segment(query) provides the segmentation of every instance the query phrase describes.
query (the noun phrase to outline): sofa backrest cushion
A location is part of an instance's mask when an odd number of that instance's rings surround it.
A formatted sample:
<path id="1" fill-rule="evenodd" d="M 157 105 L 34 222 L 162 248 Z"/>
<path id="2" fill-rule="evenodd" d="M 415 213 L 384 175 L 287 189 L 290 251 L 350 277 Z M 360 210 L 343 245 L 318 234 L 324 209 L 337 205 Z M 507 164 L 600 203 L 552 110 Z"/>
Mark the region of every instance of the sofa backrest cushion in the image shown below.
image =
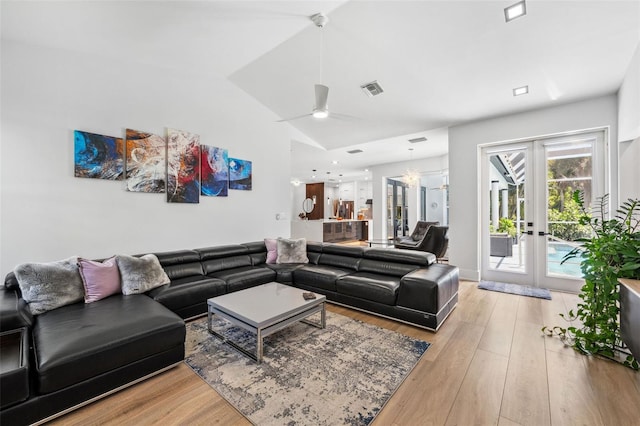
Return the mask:
<path id="1" fill-rule="evenodd" d="M 362 259 L 358 257 L 354 257 L 334 254 L 322 253 L 320 256 L 318 263 L 320 265 L 332 266 L 345 269 L 351 269 L 357 272 L 359 263 Z"/>
<path id="2" fill-rule="evenodd" d="M 263 264 L 267 262 L 267 249 L 265 241 L 255 241 L 257 242 L 244 243 L 241 245 L 246 247 L 248 251 L 251 260 L 253 266 Z"/>
<path id="3" fill-rule="evenodd" d="M 244 255 L 239 255 L 221 258 L 219 258 L 203 261 L 202 264 L 204 271 L 206 275 L 216 272 L 226 270 L 242 267 L 251 266 L 251 257 L 247 254 L 242 254 Z"/>
<path id="4" fill-rule="evenodd" d="M 191 276 L 204 275 L 202 264 L 199 262 L 193 262 L 191 263 L 177 264 L 165 266 L 163 268 L 168 277 L 172 280 Z"/>
<path id="5" fill-rule="evenodd" d="M 314 264 L 318 264 L 319 259 L 322 252 L 323 243 L 317 242 L 313 242 L 307 241 L 307 256 L 309 260 L 309 263 Z"/>
<path id="6" fill-rule="evenodd" d="M 155 253 L 155 254 L 168 277 L 172 280 L 190 276 L 203 275 L 204 274 L 200 260 L 200 254 L 193 250 L 180 250 L 178 251 Z"/>
<path id="7" fill-rule="evenodd" d="M 322 244 L 322 252 L 317 263 L 320 265 L 325 265 L 354 270 L 358 271 L 358 266 L 362 258 L 364 250 L 362 247 L 347 246 L 328 243 Z"/>
<path id="8" fill-rule="evenodd" d="M 170 265 L 183 264 L 196 262 L 200 262 L 200 254 L 193 250 L 179 250 L 177 251 L 164 252 L 158 253 L 154 253 L 163 267 Z"/>
<path id="9" fill-rule="evenodd" d="M 362 259 L 358 267 L 358 271 L 363 272 L 368 272 L 399 277 L 401 277 L 419 268 L 420 266 L 413 264 L 400 263 L 383 260 Z"/>
<path id="10" fill-rule="evenodd" d="M 367 259 L 401 263 L 420 266 L 427 266 L 435 263 L 436 257 L 431 253 L 419 251 L 390 248 L 370 248 L 364 251 L 363 257 Z"/>
<path id="11" fill-rule="evenodd" d="M 200 260 L 204 261 L 208 260 L 228 257 L 245 254 L 245 255 L 249 253 L 248 247 L 241 245 L 225 245 L 223 246 L 219 246 L 204 248 L 195 249 L 200 255 Z"/>
<path id="12" fill-rule="evenodd" d="M 356 246 L 349 246 L 334 244 L 329 244 L 322 245 L 322 253 L 325 253 L 338 255 L 349 256 L 359 258 L 363 257 L 364 248 Z"/>

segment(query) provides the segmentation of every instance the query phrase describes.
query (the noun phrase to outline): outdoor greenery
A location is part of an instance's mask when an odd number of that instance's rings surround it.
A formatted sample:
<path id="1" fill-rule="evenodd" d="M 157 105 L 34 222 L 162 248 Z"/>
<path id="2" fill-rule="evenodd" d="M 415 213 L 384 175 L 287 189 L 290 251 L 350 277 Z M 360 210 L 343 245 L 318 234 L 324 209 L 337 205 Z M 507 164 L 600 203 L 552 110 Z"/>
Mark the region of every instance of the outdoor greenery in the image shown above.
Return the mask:
<path id="1" fill-rule="evenodd" d="M 501 233 L 507 233 L 509 236 L 514 237 L 516 236 L 516 228 L 513 221 L 508 218 L 504 217 L 499 219 L 499 225 L 496 231 L 496 232 Z"/>
<path id="2" fill-rule="evenodd" d="M 576 190 L 580 190 L 582 194 L 586 194 L 586 199 L 591 200 L 591 180 L 579 179 L 590 175 L 591 161 L 591 156 L 580 156 L 572 158 L 553 159 L 548 161 L 548 217 L 550 234 L 565 241 L 573 241 L 591 236 L 591 227 L 587 224 L 580 224 L 579 219 L 582 214 L 580 206 L 573 196 Z"/>
<path id="3" fill-rule="evenodd" d="M 579 296 L 581 300 L 576 310 L 570 310 L 567 316 L 560 314 L 562 318 L 575 324 L 567 327 L 543 327 L 542 331 L 549 335 L 557 335 L 582 353 L 602 356 L 622 363 L 636 370 L 640 369 L 638 361 L 624 349 L 620 334 L 619 319 L 619 278 L 640 279 L 640 199 L 628 199 L 616 212 L 615 217 L 608 219 L 608 196 L 598 198 L 592 213 L 586 211 L 583 193 L 577 190 L 572 197 L 580 210 L 579 225 L 589 227 L 592 233 L 591 237 L 577 239 L 583 244 L 566 255 L 562 262 L 575 257 L 581 258 L 581 268 L 585 282 Z"/>

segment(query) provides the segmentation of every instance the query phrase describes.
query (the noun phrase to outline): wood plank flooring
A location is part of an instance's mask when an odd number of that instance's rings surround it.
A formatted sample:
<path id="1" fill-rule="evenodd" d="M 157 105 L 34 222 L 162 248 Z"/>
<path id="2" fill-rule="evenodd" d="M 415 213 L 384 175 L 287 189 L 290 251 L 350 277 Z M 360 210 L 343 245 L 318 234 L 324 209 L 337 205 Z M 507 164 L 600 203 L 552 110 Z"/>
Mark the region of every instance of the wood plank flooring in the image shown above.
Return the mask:
<path id="1" fill-rule="evenodd" d="M 459 305 L 436 333 L 329 304 L 329 310 L 428 341 L 432 344 L 417 366 L 374 421 L 374 426 L 398 425 L 497 425 L 501 426 L 550 425 L 640 425 L 640 373 L 605 360 L 585 357 L 564 346 L 559 340 L 542 336 L 540 329 L 543 325 L 567 325 L 557 314 L 574 308 L 579 299 L 574 295 L 554 292 L 552 301 L 479 290 L 474 282 L 461 282 Z M 53 421 L 54 425 L 119 425 L 124 424 L 147 425 L 251 425 L 248 421 L 186 366 L 182 365 Z"/>

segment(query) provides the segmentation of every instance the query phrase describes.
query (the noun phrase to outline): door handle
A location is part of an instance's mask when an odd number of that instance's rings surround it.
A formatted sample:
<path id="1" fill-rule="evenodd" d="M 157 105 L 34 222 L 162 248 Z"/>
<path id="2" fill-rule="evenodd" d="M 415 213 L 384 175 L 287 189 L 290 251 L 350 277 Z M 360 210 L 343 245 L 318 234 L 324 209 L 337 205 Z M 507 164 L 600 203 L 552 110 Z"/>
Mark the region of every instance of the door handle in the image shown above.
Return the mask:
<path id="1" fill-rule="evenodd" d="M 529 235 L 533 235 L 534 233 L 534 232 L 530 230 L 525 232 L 527 233 L 525 234 Z"/>
<path id="2" fill-rule="evenodd" d="M 538 234 L 540 236 L 552 235 L 550 233 L 542 231 L 539 231 Z"/>

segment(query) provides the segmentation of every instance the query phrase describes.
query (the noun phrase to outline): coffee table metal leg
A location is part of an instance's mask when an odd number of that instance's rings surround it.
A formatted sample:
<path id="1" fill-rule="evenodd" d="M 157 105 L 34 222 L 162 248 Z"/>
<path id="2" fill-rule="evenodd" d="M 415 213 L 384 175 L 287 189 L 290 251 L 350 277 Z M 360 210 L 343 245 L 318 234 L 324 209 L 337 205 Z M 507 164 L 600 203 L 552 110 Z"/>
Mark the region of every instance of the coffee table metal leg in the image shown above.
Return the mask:
<path id="1" fill-rule="evenodd" d="M 322 329 L 326 328 L 326 303 L 324 303 L 322 304 L 321 317 L 321 327 Z"/>
<path id="2" fill-rule="evenodd" d="M 262 362 L 263 352 L 263 342 L 262 331 L 261 329 L 257 329 L 257 333 L 256 354 L 256 360 L 257 364 Z"/>

